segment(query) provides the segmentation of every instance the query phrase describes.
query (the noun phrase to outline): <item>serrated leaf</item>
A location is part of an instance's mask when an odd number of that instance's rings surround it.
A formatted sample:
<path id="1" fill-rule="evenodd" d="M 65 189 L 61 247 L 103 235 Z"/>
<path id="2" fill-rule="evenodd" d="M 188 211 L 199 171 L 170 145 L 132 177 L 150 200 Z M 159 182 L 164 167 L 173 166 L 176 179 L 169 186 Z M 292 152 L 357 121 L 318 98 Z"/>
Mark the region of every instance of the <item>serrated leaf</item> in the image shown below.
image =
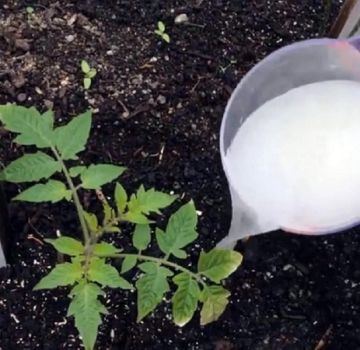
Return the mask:
<path id="1" fill-rule="evenodd" d="M 170 41 L 170 37 L 167 33 L 163 33 L 162 35 L 162 39 L 167 43 L 170 43 L 171 39 Z"/>
<path id="2" fill-rule="evenodd" d="M 131 269 L 136 266 L 137 260 L 136 256 L 129 256 L 125 257 L 122 263 L 121 274 L 125 273 L 131 270 Z"/>
<path id="3" fill-rule="evenodd" d="M 115 217 L 114 212 L 114 211 L 108 203 L 106 200 L 104 203 L 103 201 L 103 213 L 104 217 L 103 221 L 103 225 L 106 225 L 108 223 Z"/>
<path id="4" fill-rule="evenodd" d="M 88 278 L 92 281 L 108 287 L 113 288 L 132 289 L 132 285 L 122 277 L 120 275 L 118 271 L 114 267 L 110 265 L 105 263 L 104 259 L 93 258 L 90 263 L 88 274 Z"/>
<path id="5" fill-rule="evenodd" d="M 197 308 L 198 302 L 200 295 L 200 289 L 197 282 L 188 274 L 183 272 L 177 275 L 173 278 L 173 281 L 178 287 L 172 299 L 172 311 L 175 324 L 181 327 L 183 326 L 191 320 Z"/>
<path id="6" fill-rule="evenodd" d="M 125 210 L 127 203 L 128 198 L 127 194 L 125 190 L 121 184 L 117 182 L 115 188 L 115 193 L 114 195 L 117 208 L 119 214 L 122 214 Z"/>
<path id="7" fill-rule="evenodd" d="M 62 182 L 54 180 L 50 180 L 44 184 L 37 184 L 25 190 L 12 199 L 15 200 L 33 202 L 37 203 L 51 201 L 49 202 L 55 203 L 63 199 L 70 200 L 72 195 L 70 190 L 67 190 L 66 186 Z"/>
<path id="8" fill-rule="evenodd" d="M 153 222 L 154 221 L 149 220 L 144 214 L 138 213 L 126 212 L 128 213 L 124 214 L 123 213 L 122 220 L 136 224 L 149 224 Z"/>
<path id="9" fill-rule="evenodd" d="M 150 226 L 147 224 L 143 225 L 139 224 L 136 224 L 132 239 L 134 247 L 140 251 L 145 250 L 148 246 L 150 244 L 151 238 L 151 233 Z"/>
<path id="10" fill-rule="evenodd" d="M 108 164 L 98 164 L 96 165 L 90 165 L 81 175 L 81 179 L 82 183 L 81 186 L 85 189 L 99 189 L 103 185 L 108 183 L 114 180 L 120 176 L 127 168 Z"/>
<path id="11" fill-rule="evenodd" d="M 70 294 L 73 298 L 69 306 L 68 312 L 68 316 L 74 316 L 75 320 L 75 325 L 79 332 L 82 338 L 85 350 L 93 350 L 95 345 L 99 326 L 101 323 L 101 314 L 106 314 L 108 313 L 105 307 L 98 298 L 99 296 L 104 295 L 103 291 L 94 283 L 89 283 L 83 282 L 75 286 Z"/>
<path id="12" fill-rule="evenodd" d="M 91 69 L 90 66 L 87 61 L 83 60 L 81 62 L 81 66 L 82 72 L 86 74 L 89 73 L 90 69 Z"/>
<path id="13" fill-rule="evenodd" d="M 56 265 L 50 272 L 47 276 L 43 277 L 37 285 L 33 288 L 34 290 L 47 289 L 52 289 L 61 286 L 73 285 L 77 280 L 81 279 L 83 271 L 80 262 L 73 262 L 71 263 L 64 263 Z"/>
<path id="14" fill-rule="evenodd" d="M 240 265 L 242 261 L 242 255 L 235 251 L 223 249 L 213 249 L 208 252 L 201 251 L 198 263 L 198 272 L 207 277 L 211 280 L 216 283 L 220 283 L 220 281 L 226 278 L 236 270 Z"/>
<path id="15" fill-rule="evenodd" d="M 200 315 L 200 324 L 205 325 L 212 322 L 217 320 L 223 313 L 229 301 L 230 292 L 221 286 L 210 286 L 203 290 L 201 298 L 202 298 L 203 304 Z"/>
<path id="16" fill-rule="evenodd" d="M 85 220 L 87 225 L 90 232 L 95 233 L 99 230 L 98 220 L 95 214 L 87 212 L 84 209 L 83 212 L 84 218 Z"/>
<path id="17" fill-rule="evenodd" d="M 55 159 L 44 153 L 40 151 L 36 153 L 30 154 L 26 154 L 12 162 L 3 170 L 3 177 L 6 181 L 16 183 L 38 181 L 44 178 L 48 178 L 56 172 L 61 170 L 61 166 Z"/>
<path id="18" fill-rule="evenodd" d="M 96 69 L 95 68 L 91 68 L 89 72 L 87 73 L 87 77 L 91 79 L 95 77 L 97 73 Z"/>
<path id="19" fill-rule="evenodd" d="M 77 154 L 85 149 L 85 146 L 89 136 L 91 126 L 92 116 L 91 111 L 87 111 L 72 119 L 69 123 L 64 126 L 59 127 L 55 129 L 54 133 L 55 137 L 55 143 L 56 147 L 64 160 L 77 159 Z"/>
<path id="20" fill-rule="evenodd" d="M 103 228 L 104 232 L 109 233 L 120 233 L 121 231 L 119 227 L 115 226 L 118 222 L 116 217 L 115 212 L 108 203 L 106 200 L 104 203 L 103 201 L 103 212 L 104 216 L 103 223 Z"/>
<path id="21" fill-rule="evenodd" d="M 165 31 L 165 25 L 162 21 L 158 21 L 158 30 L 162 33 L 166 32 Z"/>
<path id="22" fill-rule="evenodd" d="M 196 232 L 197 218 L 197 213 L 193 201 L 189 201 L 170 217 L 165 233 L 158 228 L 156 232 L 156 239 L 161 250 L 166 254 L 172 254 L 180 258 L 184 257 L 184 253 L 180 250 L 192 242 L 198 237 L 198 233 Z"/>
<path id="23" fill-rule="evenodd" d="M 92 81 L 90 78 L 87 77 L 83 79 L 84 89 L 86 90 L 90 89 Z"/>
<path id="24" fill-rule="evenodd" d="M 109 255 L 108 256 L 116 254 L 122 251 L 120 249 L 116 247 L 112 244 L 104 242 L 102 242 L 96 244 L 93 249 L 93 253 L 96 255 L 105 256 Z"/>
<path id="25" fill-rule="evenodd" d="M 137 294 L 137 305 L 138 311 L 137 322 L 141 321 L 144 317 L 151 313 L 162 300 L 163 296 L 169 289 L 169 285 L 167 279 L 168 277 L 173 275 L 172 271 L 155 263 L 151 262 L 145 262 L 147 263 L 139 264 L 139 268 L 144 272 L 136 282 Z"/>
<path id="26" fill-rule="evenodd" d="M 131 213 L 141 213 L 147 215 L 151 213 L 151 212 L 160 213 L 159 210 L 164 208 L 168 206 L 174 202 L 177 197 L 158 191 L 152 188 L 146 191 L 141 185 L 136 194 L 137 195 L 132 195 L 128 204 L 128 211 Z"/>
<path id="27" fill-rule="evenodd" d="M 59 252 L 63 254 L 73 256 L 77 256 L 83 254 L 85 249 L 83 244 L 79 241 L 71 237 L 63 236 L 60 237 L 56 239 L 44 239 L 44 241 L 50 244 Z"/>
<path id="28" fill-rule="evenodd" d="M 85 171 L 87 167 L 85 166 L 77 166 L 73 167 L 69 169 L 69 173 L 71 177 L 76 177 L 80 175 Z"/>
<path id="29" fill-rule="evenodd" d="M 50 110 L 42 115 L 33 107 L 27 108 L 22 106 L 12 105 L 9 104 L 0 106 L 0 120 L 4 123 L 7 130 L 20 134 L 16 137 L 14 141 L 19 144 L 26 145 L 36 145 L 38 148 L 51 147 L 52 143 L 54 118 L 53 114 Z"/>

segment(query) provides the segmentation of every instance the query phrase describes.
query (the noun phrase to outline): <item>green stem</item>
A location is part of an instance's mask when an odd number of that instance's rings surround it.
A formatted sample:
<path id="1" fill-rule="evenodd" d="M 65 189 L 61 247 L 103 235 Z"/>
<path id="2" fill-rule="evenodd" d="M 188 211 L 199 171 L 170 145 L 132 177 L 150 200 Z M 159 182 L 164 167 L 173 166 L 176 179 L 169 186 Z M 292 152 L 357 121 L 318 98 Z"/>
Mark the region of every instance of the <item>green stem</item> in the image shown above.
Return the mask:
<path id="1" fill-rule="evenodd" d="M 120 253 L 119 254 L 107 255 L 97 255 L 98 257 L 107 258 L 123 258 L 135 256 L 137 259 L 145 261 L 149 261 L 157 263 L 171 267 L 176 270 L 179 271 L 186 273 L 189 275 L 206 288 L 206 284 L 202 279 L 200 275 L 195 273 L 188 269 L 170 261 L 166 260 L 162 258 L 158 258 L 150 256 L 140 254 Z"/>
<path id="2" fill-rule="evenodd" d="M 72 193 L 72 195 L 77 212 L 78 216 L 81 226 L 84 239 L 84 242 L 87 249 L 88 249 L 90 244 L 91 244 L 91 237 L 88 230 L 83 214 L 83 208 L 78 195 L 77 190 L 73 182 L 65 164 L 62 159 L 55 147 L 51 147 L 51 149 L 59 163 L 60 163 L 62 170 Z"/>

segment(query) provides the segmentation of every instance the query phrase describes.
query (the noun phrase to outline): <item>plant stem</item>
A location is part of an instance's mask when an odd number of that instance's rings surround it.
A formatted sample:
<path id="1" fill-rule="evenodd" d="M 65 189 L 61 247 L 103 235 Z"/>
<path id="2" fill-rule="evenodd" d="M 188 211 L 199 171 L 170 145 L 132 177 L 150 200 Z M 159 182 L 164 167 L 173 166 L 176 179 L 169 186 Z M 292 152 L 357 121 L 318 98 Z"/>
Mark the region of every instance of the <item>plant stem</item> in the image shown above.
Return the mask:
<path id="1" fill-rule="evenodd" d="M 72 195 L 77 212 L 80 223 L 82 230 L 85 245 L 88 249 L 89 243 L 90 245 L 91 238 L 84 218 L 83 213 L 83 208 L 78 195 L 77 190 L 73 182 L 65 164 L 62 159 L 55 147 L 51 147 L 51 149 L 61 166 L 63 172 L 70 189 L 72 193 Z"/>
<path id="2" fill-rule="evenodd" d="M 204 282 L 199 274 L 195 273 L 188 269 L 170 261 L 166 260 L 162 258 L 158 258 L 150 256 L 140 254 L 120 253 L 119 254 L 107 255 L 97 255 L 98 257 L 107 258 L 122 258 L 131 257 L 135 256 L 137 259 L 145 261 L 149 261 L 157 263 L 171 267 L 176 270 L 179 271 L 186 273 L 192 277 L 202 285 L 205 287 L 207 286 L 205 282 Z"/>

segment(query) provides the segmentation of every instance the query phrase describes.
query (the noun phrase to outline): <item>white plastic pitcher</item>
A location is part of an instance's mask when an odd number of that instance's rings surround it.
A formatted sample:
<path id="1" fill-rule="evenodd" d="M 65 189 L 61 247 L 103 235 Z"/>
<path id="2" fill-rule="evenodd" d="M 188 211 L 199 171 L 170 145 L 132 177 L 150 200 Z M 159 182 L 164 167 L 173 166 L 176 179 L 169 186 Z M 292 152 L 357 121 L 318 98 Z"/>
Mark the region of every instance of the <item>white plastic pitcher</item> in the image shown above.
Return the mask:
<path id="1" fill-rule="evenodd" d="M 225 156 L 237 132 L 249 115 L 266 102 L 294 88 L 311 83 L 333 80 L 345 80 L 360 81 L 360 36 L 349 40 L 327 39 L 313 39 L 296 43 L 277 50 L 259 63 L 246 74 L 233 93 L 227 105 L 221 126 L 220 139 L 220 147 L 222 163 L 229 185 L 232 202 L 232 220 L 229 233 L 218 245 L 222 247 L 229 247 L 234 246 L 237 240 L 248 236 L 280 229 L 284 229 L 289 232 L 299 233 L 298 227 L 283 227 L 275 223 L 267 222 L 260 212 L 255 212 L 243 201 L 235 190 L 233 185 L 234 177 L 226 163 Z M 326 231 L 314 231 L 309 234 L 323 234 L 341 231 L 349 227 L 349 222 L 342 227 L 331 227 Z M 354 226 L 360 222 L 353 222 L 350 226 Z"/>

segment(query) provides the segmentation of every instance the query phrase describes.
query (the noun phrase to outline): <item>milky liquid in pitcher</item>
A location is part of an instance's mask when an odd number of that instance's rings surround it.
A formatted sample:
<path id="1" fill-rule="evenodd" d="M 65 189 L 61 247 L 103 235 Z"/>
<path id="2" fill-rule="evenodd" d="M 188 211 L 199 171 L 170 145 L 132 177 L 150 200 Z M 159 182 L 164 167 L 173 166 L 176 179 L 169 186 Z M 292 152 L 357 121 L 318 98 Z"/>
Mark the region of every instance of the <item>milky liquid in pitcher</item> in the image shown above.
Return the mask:
<path id="1" fill-rule="evenodd" d="M 254 211 L 259 220 L 273 223 L 275 227 L 281 227 L 290 231 L 308 233 L 312 232 L 323 233 L 339 230 L 360 221 L 360 82 L 337 80 L 314 83 L 296 88 L 267 102 L 250 115 L 238 131 L 225 157 L 225 162 L 231 185 L 244 203 Z"/>

